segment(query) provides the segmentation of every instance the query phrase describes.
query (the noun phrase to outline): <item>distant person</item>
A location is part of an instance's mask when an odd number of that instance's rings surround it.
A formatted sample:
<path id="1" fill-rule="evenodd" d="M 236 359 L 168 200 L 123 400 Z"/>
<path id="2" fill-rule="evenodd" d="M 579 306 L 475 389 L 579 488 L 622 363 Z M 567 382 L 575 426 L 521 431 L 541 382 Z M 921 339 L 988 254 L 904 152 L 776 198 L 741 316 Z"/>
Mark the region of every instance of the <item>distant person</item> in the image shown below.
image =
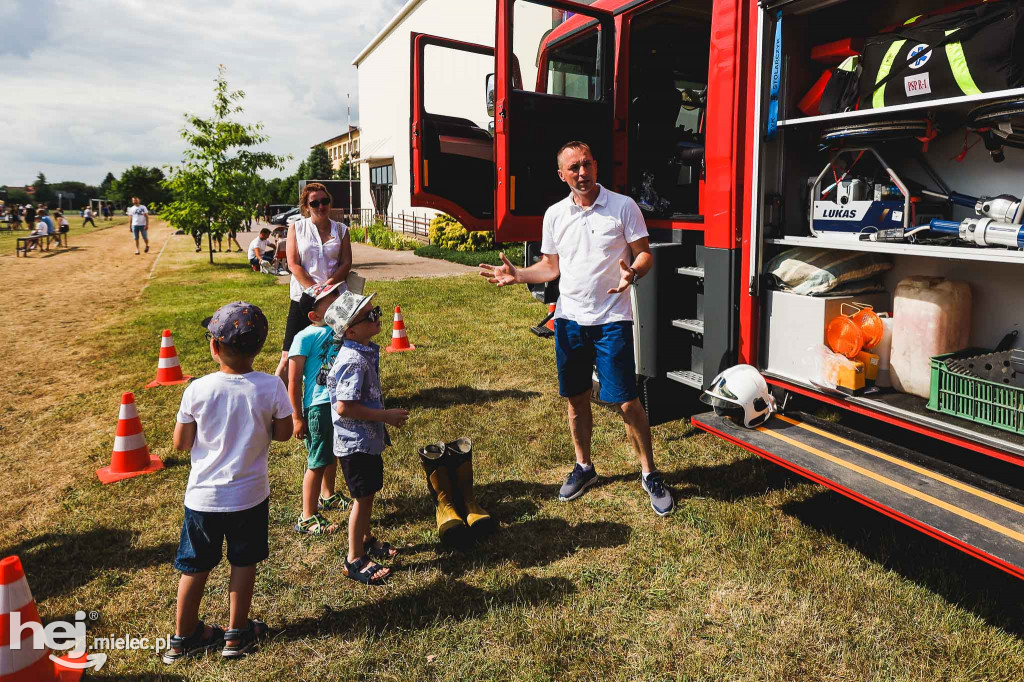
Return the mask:
<path id="1" fill-rule="evenodd" d="M 265 212 L 263 205 L 258 203 L 256 206 L 254 213 L 255 213 L 255 221 L 257 225 L 260 223 L 260 219 L 263 212 Z"/>
<path id="2" fill-rule="evenodd" d="M 287 261 L 292 275 L 290 285 L 290 304 L 280 362 L 275 374 L 287 383 L 287 364 L 288 352 L 296 334 L 310 324 L 309 318 L 302 313 L 299 303 L 303 291 L 316 284 L 342 282 L 341 292 L 346 290 L 344 283 L 352 267 L 352 250 L 347 225 L 330 219 L 329 214 L 332 199 L 325 186 L 315 182 L 306 184 L 300 196 L 300 209 L 305 218 L 296 221 L 288 231 L 287 242 Z"/>
<path id="3" fill-rule="evenodd" d="M 82 215 L 83 219 L 82 227 L 84 228 L 87 223 L 92 224 L 93 227 L 96 227 L 93 217 L 93 212 L 90 206 L 84 208 Z"/>
<path id="4" fill-rule="evenodd" d="M 102 215 L 105 222 L 111 220 L 111 208 L 107 203 L 103 203 L 101 209 Z"/>
<path id="5" fill-rule="evenodd" d="M 232 252 L 232 243 L 233 241 L 239 253 L 244 251 L 237 240 L 236 228 L 233 226 L 228 228 L 227 237 L 227 243 L 228 247 L 225 252 Z M 216 237 L 217 247 L 217 251 L 221 251 L 223 246 L 223 235 L 219 235 Z"/>
<path id="6" fill-rule="evenodd" d="M 21 228 L 22 220 L 22 211 L 20 206 L 14 207 L 9 208 L 11 221 L 12 230 L 19 229 Z"/>
<path id="7" fill-rule="evenodd" d="M 23 216 L 26 224 L 26 227 L 31 233 L 34 229 L 37 212 L 35 207 L 31 203 L 26 205 Z"/>
<path id="8" fill-rule="evenodd" d="M 269 273 L 270 269 L 270 265 L 276 252 L 276 246 L 272 246 L 269 240 L 271 232 L 268 228 L 262 228 L 259 233 L 258 237 L 250 242 L 248 249 L 247 256 L 250 263 L 254 268 L 259 268 L 261 272 Z"/>
<path id="9" fill-rule="evenodd" d="M 132 197 L 132 206 L 128 209 L 128 213 L 131 218 L 131 222 L 130 229 L 133 235 L 136 247 L 135 254 L 139 255 L 139 241 L 140 233 L 145 242 L 145 253 L 150 249 L 148 237 L 148 218 L 149 212 L 146 206 L 141 203 L 139 197 Z"/>
<path id="10" fill-rule="evenodd" d="M 66 245 L 66 236 L 69 232 L 70 228 L 69 222 L 64 215 L 63 211 L 58 211 L 57 216 L 56 214 L 58 225 L 58 244 L 63 246 Z"/>
<path id="11" fill-rule="evenodd" d="M 55 239 L 57 235 L 55 224 L 49 214 L 46 206 L 41 206 L 38 212 L 39 232 L 42 234 Z"/>
<path id="12" fill-rule="evenodd" d="M 191 469 L 184 497 L 184 520 L 174 566 L 180 573 L 174 635 L 161 659 L 167 664 L 223 645 L 223 658 L 245 657 L 268 632 L 267 624 L 249 617 L 258 564 L 268 557 L 269 495 L 268 451 L 272 440 L 283 442 L 292 438 L 292 409 L 284 386 L 276 377 L 253 370 L 253 361 L 263 347 L 268 331 L 268 320 L 258 306 L 240 301 L 226 304 L 205 321 L 210 353 L 221 369 L 192 382 L 183 393 L 173 436 L 173 447 L 179 451 L 191 451 Z M 206 624 L 198 618 L 209 573 L 221 560 L 225 539 L 230 570 L 229 630 Z"/>

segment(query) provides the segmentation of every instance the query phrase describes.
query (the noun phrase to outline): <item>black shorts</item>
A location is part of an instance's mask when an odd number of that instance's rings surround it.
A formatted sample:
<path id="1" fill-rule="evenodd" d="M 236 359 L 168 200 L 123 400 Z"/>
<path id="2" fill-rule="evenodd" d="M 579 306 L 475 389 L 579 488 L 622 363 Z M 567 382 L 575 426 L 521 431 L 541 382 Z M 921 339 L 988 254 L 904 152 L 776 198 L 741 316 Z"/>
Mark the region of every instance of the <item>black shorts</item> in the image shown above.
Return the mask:
<path id="1" fill-rule="evenodd" d="M 244 567 L 257 564 L 269 556 L 268 534 L 269 518 L 269 497 L 261 503 L 251 508 L 234 512 L 198 512 L 185 507 L 185 514 L 177 554 L 174 563 L 176 569 L 185 573 L 197 573 L 209 571 L 221 561 L 223 543 L 227 540 L 227 559 L 232 566 Z"/>
<path id="2" fill-rule="evenodd" d="M 352 499 L 358 499 L 371 496 L 383 488 L 383 465 L 381 455 L 376 455 L 359 452 L 337 458 L 343 473 Z"/>
<path id="3" fill-rule="evenodd" d="M 302 330 L 311 325 L 311 321 L 301 310 L 298 302 L 292 300 L 290 303 L 288 314 L 282 351 L 286 353 L 290 351 L 291 346 L 295 336 Z"/>

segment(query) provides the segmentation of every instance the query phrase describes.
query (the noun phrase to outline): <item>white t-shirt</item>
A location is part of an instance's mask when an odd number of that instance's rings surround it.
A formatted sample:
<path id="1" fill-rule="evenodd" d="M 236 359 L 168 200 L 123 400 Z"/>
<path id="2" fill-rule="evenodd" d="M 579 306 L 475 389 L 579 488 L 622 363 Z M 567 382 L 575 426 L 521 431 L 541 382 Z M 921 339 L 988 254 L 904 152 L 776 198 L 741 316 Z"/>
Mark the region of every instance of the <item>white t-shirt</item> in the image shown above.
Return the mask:
<path id="1" fill-rule="evenodd" d="M 262 239 L 257 237 L 257 238 L 251 241 L 248 247 L 248 252 L 247 256 L 249 259 L 256 258 L 262 258 L 262 256 L 269 248 L 269 239 Z"/>
<path id="2" fill-rule="evenodd" d="M 210 512 L 228 512 L 249 509 L 259 504 L 269 496 L 268 455 L 272 431 L 272 420 L 290 416 L 293 412 L 284 384 L 278 377 L 255 371 L 242 375 L 227 374 L 218 371 L 192 382 L 184 391 L 176 421 L 183 423 L 197 422 L 197 436 L 191 448 L 191 468 L 184 500 L 185 506 L 195 511 Z"/>
<path id="3" fill-rule="evenodd" d="M 571 195 L 548 208 L 543 219 L 542 253 L 558 255 L 560 272 L 559 293 L 555 317 L 574 321 L 581 325 L 592 326 L 619 321 L 632 321 L 632 310 L 629 291 L 608 295 L 607 290 L 618 287 L 620 279 L 619 259 L 631 265 L 633 258 L 629 244 L 649 236 L 639 207 L 631 198 L 610 191 L 599 185 L 600 191 L 593 205 L 584 209 L 576 205 Z"/>
<path id="4" fill-rule="evenodd" d="M 131 217 L 131 226 L 145 226 L 147 221 L 148 210 L 145 205 L 141 204 L 137 206 L 132 206 L 128 208 L 128 213 Z"/>
<path id="5" fill-rule="evenodd" d="M 341 246 L 348 228 L 344 223 L 331 220 L 331 236 L 326 242 L 321 242 L 319 232 L 311 218 L 304 218 L 290 225 L 289 229 L 295 231 L 299 260 L 315 283 L 324 283 L 337 267 L 340 258 Z M 299 302 L 304 289 L 293 274 L 290 284 L 290 299 Z"/>
<path id="6" fill-rule="evenodd" d="M 83 213 L 83 217 L 87 219 L 92 217 L 93 215 L 91 209 L 87 208 L 86 208 Z"/>

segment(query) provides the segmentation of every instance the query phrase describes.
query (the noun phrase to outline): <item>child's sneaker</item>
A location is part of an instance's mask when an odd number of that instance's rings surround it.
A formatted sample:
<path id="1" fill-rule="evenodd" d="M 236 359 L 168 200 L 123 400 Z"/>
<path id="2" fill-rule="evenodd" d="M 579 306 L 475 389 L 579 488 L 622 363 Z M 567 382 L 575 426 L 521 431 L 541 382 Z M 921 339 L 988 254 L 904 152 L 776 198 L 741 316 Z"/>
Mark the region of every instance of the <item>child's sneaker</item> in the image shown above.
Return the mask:
<path id="1" fill-rule="evenodd" d="M 223 658 L 239 658 L 248 655 L 267 634 L 269 628 L 266 623 L 258 620 L 249 619 L 247 629 L 229 629 L 224 634 L 225 645 L 222 651 Z M 229 646 L 227 642 L 235 642 Z"/>
<path id="2" fill-rule="evenodd" d="M 295 531 L 301 534 L 306 534 L 320 536 L 334 533 L 338 527 L 336 524 L 330 524 L 325 517 L 318 513 L 307 519 L 303 519 L 301 513 L 294 527 Z"/>
<path id="3" fill-rule="evenodd" d="M 318 499 L 318 511 L 327 511 L 336 509 L 343 510 L 348 508 L 350 501 L 340 493 L 337 492 L 329 497 L 325 498 L 321 495 Z"/>

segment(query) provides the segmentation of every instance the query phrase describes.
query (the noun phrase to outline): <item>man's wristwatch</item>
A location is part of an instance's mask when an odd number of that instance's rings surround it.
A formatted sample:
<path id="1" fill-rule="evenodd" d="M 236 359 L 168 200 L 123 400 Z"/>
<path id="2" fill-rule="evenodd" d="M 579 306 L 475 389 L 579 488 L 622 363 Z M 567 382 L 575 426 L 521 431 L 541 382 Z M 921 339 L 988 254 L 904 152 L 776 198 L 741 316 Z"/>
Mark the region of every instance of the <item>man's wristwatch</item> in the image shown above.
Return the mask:
<path id="1" fill-rule="evenodd" d="M 632 266 L 628 268 L 632 274 L 632 278 L 630 282 L 631 285 L 636 286 L 638 281 L 640 277 L 636 270 Z"/>

